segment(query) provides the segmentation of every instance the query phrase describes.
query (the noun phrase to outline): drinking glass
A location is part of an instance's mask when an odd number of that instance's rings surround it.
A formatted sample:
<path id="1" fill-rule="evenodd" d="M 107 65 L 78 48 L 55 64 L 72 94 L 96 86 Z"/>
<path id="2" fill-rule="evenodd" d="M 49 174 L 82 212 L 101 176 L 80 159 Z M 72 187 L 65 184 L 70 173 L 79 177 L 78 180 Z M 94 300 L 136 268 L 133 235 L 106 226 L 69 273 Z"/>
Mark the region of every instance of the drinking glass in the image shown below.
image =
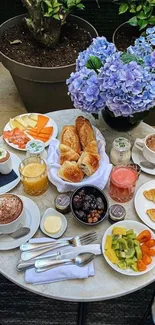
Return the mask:
<path id="1" fill-rule="evenodd" d="M 112 199 L 118 202 L 125 203 L 123 202 L 127 202 L 133 198 L 134 193 L 137 179 L 138 179 L 138 173 L 136 169 L 131 166 L 118 166 L 113 168 L 110 176 L 109 193 Z"/>
<path id="2" fill-rule="evenodd" d="M 30 157 L 25 159 L 24 159 L 21 163 L 19 167 L 20 177 L 21 175 L 21 181 L 23 185 L 24 189 L 24 191 L 30 195 L 35 196 L 37 196 L 43 194 L 48 188 L 49 184 L 47 174 L 47 168 L 46 164 L 42 158 L 38 157 Z"/>

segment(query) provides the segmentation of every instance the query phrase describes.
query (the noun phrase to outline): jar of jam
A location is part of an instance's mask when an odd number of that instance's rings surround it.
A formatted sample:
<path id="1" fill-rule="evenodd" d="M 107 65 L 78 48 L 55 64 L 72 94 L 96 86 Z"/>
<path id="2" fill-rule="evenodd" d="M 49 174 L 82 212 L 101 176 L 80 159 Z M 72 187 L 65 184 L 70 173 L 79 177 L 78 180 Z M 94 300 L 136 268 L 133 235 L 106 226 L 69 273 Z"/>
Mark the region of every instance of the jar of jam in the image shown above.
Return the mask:
<path id="1" fill-rule="evenodd" d="M 131 144 L 129 140 L 123 137 L 119 137 L 115 139 L 112 144 L 112 148 L 110 154 L 110 159 L 113 165 L 125 165 L 129 164 L 131 156 Z"/>
<path id="2" fill-rule="evenodd" d="M 118 202 L 123 202 L 121 203 L 127 202 L 132 199 L 135 189 L 137 178 L 138 180 L 138 174 L 137 170 L 129 165 L 130 166 L 121 166 L 113 167 L 112 171 L 110 175 L 109 193 L 112 199 Z"/>
<path id="3" fill-rule="evenodd" d="M 70 197 L 68 195 L 64 194 L 61 194 L 57 196 L 55 200 L 55 206 L 57 210 L 58 211 L 62 213 L 66 213 L 70 212 Z"/>
<path id="4" fill-rule="evenodd" d="M 116 222 L 124 220 L 126 213 L 126 211 L 124 207 L 118 204 L 115 204 L 111 206 L 108 211 L 108 219 L 111 224 L 115 223 Z"/>

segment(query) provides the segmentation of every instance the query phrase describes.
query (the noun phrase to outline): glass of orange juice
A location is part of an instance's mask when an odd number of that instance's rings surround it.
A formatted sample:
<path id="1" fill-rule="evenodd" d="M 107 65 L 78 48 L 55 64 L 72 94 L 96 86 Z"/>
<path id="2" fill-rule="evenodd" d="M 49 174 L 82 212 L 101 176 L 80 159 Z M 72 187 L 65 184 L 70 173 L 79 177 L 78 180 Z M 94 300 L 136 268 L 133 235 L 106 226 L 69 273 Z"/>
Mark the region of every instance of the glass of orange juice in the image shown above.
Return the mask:
<path id="1" fill-rule="evenodd" d="M 24 189 L 29 195 L 36 196 L 43 194 L 48 188 L 49 183 L 48 182 L 47 172 L 47 168 L 46 164 L 42 158 L 33 156 L 35 157 L 30 157 L 23 160 L 20 165 L 19 168 L 21 179 Z"/>

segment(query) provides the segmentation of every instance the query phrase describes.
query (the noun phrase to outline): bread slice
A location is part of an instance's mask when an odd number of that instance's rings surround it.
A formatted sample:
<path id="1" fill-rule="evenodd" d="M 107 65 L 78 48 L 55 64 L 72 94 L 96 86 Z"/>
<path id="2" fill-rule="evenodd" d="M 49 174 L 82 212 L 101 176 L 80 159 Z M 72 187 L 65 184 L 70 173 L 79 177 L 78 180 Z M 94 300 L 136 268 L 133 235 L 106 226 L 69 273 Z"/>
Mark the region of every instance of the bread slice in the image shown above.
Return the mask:
<path id="1" fill-rule="evenodd" d="M 146 212 L 150 218 L 151 220 L 155 222 L 155 209 L 148 209 Z"/>
<path id="2" fill-rule="evenodd" d="M 147 191 L 145 191 L 143 192 L 144 196 L 149 200 L 154 202 L 155 204 L 155 189 L 151 189 Z"/>

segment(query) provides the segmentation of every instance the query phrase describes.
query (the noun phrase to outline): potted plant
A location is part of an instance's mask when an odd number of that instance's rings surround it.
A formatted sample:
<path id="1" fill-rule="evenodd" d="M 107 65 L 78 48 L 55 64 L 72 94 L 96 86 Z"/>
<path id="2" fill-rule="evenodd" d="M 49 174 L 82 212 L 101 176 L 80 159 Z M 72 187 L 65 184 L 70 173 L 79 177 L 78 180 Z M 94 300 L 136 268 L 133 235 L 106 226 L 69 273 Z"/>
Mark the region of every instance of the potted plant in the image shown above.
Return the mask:
<path id="1" fill-rule="evenodd" d="M 28 11 L 28 15 L 21 15 L 13 18 L 3 23 L 0 27 L 0 58 L 3 64 L 10 72 L 22 99 L 28 111 L 40 112 L 44 113 L 49 111 L 71 107 L 71 103 L 69 98 L 65 81 L 69 76 L 71 72 L 75 70 L 75 62 L 77 54 L 91 43 L 91 38 L 98 36 L 94 27 L 86 21 L 76 16 L 70 14 L 74 8 L 84 9 L 81 0 L 22 0 Z"/>
<path id="2" fill-rule="evenodd" d="M 140 34 L 144 32 L 148 26 L 155 24 L 155 16 L 153 12 L 153 10 L 155 6 L 155 1 L 153 0 L 123 0 L 123 2 L 118 0 L 114 0 L 115 3 L 119 4 L 119 14 L 123 14 L 128 12 L 128 13 L 133 16 L 126 22 L 120 25 L 114 32 L 113 37 L 113 41 L 116 46 L 118 50 L 126 50 L 127 47 L 134 43 L 135 39 L 140 36 Z"/>
<path id="3" fill-rule="evenodd" d="M 76 72 L 72 73 L 70 77 L 67 81 L 69 94 L 70 95 L 75 107 L 82 110 L 82 111 L 95 114 L 101 111 L 106 123 L 113 128 L 119 131 L 126 131 L 131 129 L 134 127 L 149 114 L 149 111 L 154 109 L 155 101 L 155 53 L 154 49 L 155 39 L 155 27 L 146 30 L 146 36 L 137 39 L 134 46 L 130 46 L 127 50 L 127 52 L 118 51 L 113 43 L 109 43 L 104 37 L 97 37 L 87 49 L 78 56 L 76 67 Z"/>

